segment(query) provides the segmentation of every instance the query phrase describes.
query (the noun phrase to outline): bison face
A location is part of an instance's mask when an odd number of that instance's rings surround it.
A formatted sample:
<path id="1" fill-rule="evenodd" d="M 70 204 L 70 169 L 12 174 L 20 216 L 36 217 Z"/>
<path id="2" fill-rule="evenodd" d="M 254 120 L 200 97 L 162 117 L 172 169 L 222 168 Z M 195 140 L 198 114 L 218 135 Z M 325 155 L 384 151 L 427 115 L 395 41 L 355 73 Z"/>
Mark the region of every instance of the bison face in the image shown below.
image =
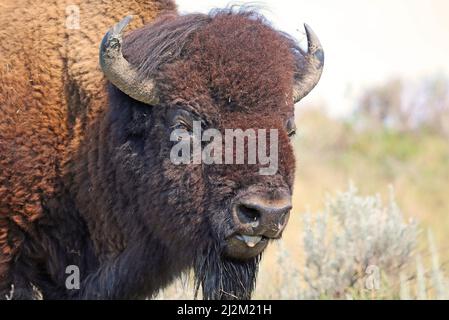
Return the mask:
<path id="1" fill-rule="evenodd" d="M 243 260 L 256 257 L 262 252 L 270 239 L 279 239 L 286 225 L 291 207 L 291 193 L 294 168 L 294 159 L 289 137 L 294 133 L 293 118 L 286 119 L 281 115 L 274 115 L 268 118 L 255 112 L 228 111 L 222 104 L 209 105 L 211 111 L 195 112 L 199 106 L 189 108 L 187 100 L 183 106 L 178 99 L 178 107 L 165 106 L 164 110 L 166 122 L 163 128 L 170 128 L 171 151 L 169 156 L 172 164 L 166 168 L 172 172 L 176 172 L 175 177 L 193 178 L 201 187 L 201 193 L 196 186 L 191 186 L 190 202 L 200 195 L 202 200 L 201 206 L 202 216 L 208 224 L 208 230 L 213 230 L 211 243 L 216 243 L 227 258 Z M 260 148 L 261 144 L 265 144 L 265 149 Z M 266 136 L 267 131 L 274 136 Z M 241 118 L 249 119 L 242 123 Z M 169 139 L 167 131 L 165 141 Z"/>
<path id="2" fill-rule="evenodd" d="M 320 76 L 323 64 L 323 54 L 318 39 L 306 25 L 309 47 L 306 54 L 287 36 L 272 29 L 258 15 L 251 13 L 232 13 L 225 11 L 214 15 L 171 16 L 131 33 L 122 41 L 121 33 L 130 18 L 122 21 L 107 33 L 101 45 L 100 62 L 104 73 L 113 85 L 112 108 L 123 110 L 133 124 L 126 127 L 144 127 L 134 143 L 139 154 L 138 172 L 133 175 L 138 184 L 140 207 L 150 233 L 181 259 L 193 261 L 198 280 L 203 284 L 203 293 L 208 297 L 222 297 L 226 292 L 241 297 L 249 297 L 258 259 L 270 240 L 280 238 L 289 218 L 295 163 L 290 137 L 294 132 L 293 106 L 315 86 Z M 231 130 L 235 135 L 238 129 L 244 136 L 239 147 L 237 139 L 227 137 Z M 243 163 L 237 159 L 242 154 Z"/>

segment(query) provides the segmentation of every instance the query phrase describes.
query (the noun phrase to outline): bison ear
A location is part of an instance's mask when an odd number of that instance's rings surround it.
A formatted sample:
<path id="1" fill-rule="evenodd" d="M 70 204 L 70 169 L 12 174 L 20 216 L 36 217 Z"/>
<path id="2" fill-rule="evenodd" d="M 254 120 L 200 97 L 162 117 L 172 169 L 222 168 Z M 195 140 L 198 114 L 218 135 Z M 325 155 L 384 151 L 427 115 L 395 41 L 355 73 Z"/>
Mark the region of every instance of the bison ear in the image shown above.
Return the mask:
<path id="1" fill-rule="evenodd" d="M 296 103 L 309 94 L 319 81 L 324 67 L 324 51 L 318 38 L 311 28 L 306 24 L 304 25 L 308 42 L 308 48 L 307 53 L 298 47 L 304 65 L 302 67 L 305 71 L 301 72 L 301 74 L 297 73 L 295 77 L 295 82 L 293 92 L 294 103 Z"/>
<path id="2" fill-rule="evenodd" d="M 100 46 L 99 60 L 101 68 L 104 74 L 109 81 L 120 90 L 132 98 L 144 103 L 153 105 L 158 103 L 158 99 L 156 93 L 154 81 L 151 79 L 146 79 L 142 80 L 138 73 L 136 68 L 129 63 L 124 57 L 122 53 L 122 45 L 123 47 L 122 35 L 123 31 L 132 19 L 132 16 L 127 16 L 111 28 L 104 36 Z"/>

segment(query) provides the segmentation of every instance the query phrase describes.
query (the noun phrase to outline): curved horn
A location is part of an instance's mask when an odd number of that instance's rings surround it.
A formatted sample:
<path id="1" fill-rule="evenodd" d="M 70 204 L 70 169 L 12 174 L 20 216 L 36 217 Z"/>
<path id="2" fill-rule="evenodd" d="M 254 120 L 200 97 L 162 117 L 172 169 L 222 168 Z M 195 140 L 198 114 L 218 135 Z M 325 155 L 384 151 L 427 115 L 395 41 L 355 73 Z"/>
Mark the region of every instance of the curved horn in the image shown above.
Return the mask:
<path id="1" fill-rule="evenodd" d="M 122 51 L 122 33 L 123 31 L 132 19 L 132 16 L 127 16 L 111 28 L 104 36 L 100 46 L 99 60 L 101 68 L 107 79 L 119 89 L 126 94 L 136 100 L 149 104 L 157 104 L 158 100 L 156 94 L 154 81 L 150 79 L 146 80 L 142 80 L 138 75 L 136 68 L 131 65 L 123 56 Z"/>
<path id="2" fill-rule="evenodd" d="M 301 49 L 299 49 L 305 60 L 306 65 L 305 68 L 306 72 L 296 79 L 296 83 L 294 85 L 293 94 L 294 102 L 296 103 L 309 94 L 319 81 L 323 70 L 324 62 L 324 52 L 320 42 L 318 38 L 311 28 L 306 24 L 304 24 L 308 42 L 308 50 L 309 51 L 305 52 Z"/>

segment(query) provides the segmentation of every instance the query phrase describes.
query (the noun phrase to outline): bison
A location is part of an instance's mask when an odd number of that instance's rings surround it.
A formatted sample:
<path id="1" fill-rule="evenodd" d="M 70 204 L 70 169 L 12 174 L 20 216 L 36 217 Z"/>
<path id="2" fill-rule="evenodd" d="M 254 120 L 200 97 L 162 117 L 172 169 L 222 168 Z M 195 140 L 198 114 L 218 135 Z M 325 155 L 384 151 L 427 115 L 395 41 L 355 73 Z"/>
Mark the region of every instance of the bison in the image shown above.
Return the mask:
<path id="1" fill-rule="evenodd" d="M 36 298 L 36 287 L 44 299 L 127 299 L 151 297 L 185 272 L 194 271 L 197 292 L 201 288 L 203 299 L 249 299 L 254 288 L 258 265 L 263 251 L 271 240 L 280 238 L 289 217 L 295 162 L 289 137 L 294 133 L 294 104 L 307 95 L 318 82 L 323 68 L 323 51 L 317 37 L 307 25 L 308 51 L 303 51 L 291 37 L 274 29 L 256 10 L 248 8 L 215 10 L 208 14 L 179 14 L 172 0 L 100 1 L 76 1 L 68 8 L 65 0 L 57 0 L 46 3 L 27 0 L 0 0 L 0 20 L 4 22 L 0 32 L 0 297 L 5 297 L 13 286 L 15 299 Z M 169 159 L 174 143 L 169 137 L 174 129 L 181 129 L 191 135 L 193 121 L 200 121 L 202 129 L 213 128 L 221 132 L 229 128 L 277 129 L 279 165 L 275 174 L 261 175 L 258 170 L 262 164 L 176 164 Z M 80 285 L 67 286 L 68 270 L 79 270 Z"/>

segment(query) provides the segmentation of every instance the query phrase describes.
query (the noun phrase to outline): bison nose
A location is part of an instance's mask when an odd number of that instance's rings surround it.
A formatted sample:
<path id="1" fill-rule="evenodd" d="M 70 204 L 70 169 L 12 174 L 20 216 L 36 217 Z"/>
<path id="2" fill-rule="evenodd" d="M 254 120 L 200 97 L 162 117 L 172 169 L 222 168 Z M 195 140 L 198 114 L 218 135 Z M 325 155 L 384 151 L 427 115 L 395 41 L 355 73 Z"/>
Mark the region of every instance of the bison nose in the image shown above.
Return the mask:
<path id="1" fill-rule="evenodd" d="M 286 196 L 276 200 L 267 200 L 261 197 L 253 197 L 255 196 L 241 199 L 235 203 L 234 210 L 234 220 L 237 224 L 237 225 L 250 234 L 258 235 L 262 235 L 268 238 L 279 238 L 288 220 L 289 213 L 292 207 L 290 196 Z"/>

